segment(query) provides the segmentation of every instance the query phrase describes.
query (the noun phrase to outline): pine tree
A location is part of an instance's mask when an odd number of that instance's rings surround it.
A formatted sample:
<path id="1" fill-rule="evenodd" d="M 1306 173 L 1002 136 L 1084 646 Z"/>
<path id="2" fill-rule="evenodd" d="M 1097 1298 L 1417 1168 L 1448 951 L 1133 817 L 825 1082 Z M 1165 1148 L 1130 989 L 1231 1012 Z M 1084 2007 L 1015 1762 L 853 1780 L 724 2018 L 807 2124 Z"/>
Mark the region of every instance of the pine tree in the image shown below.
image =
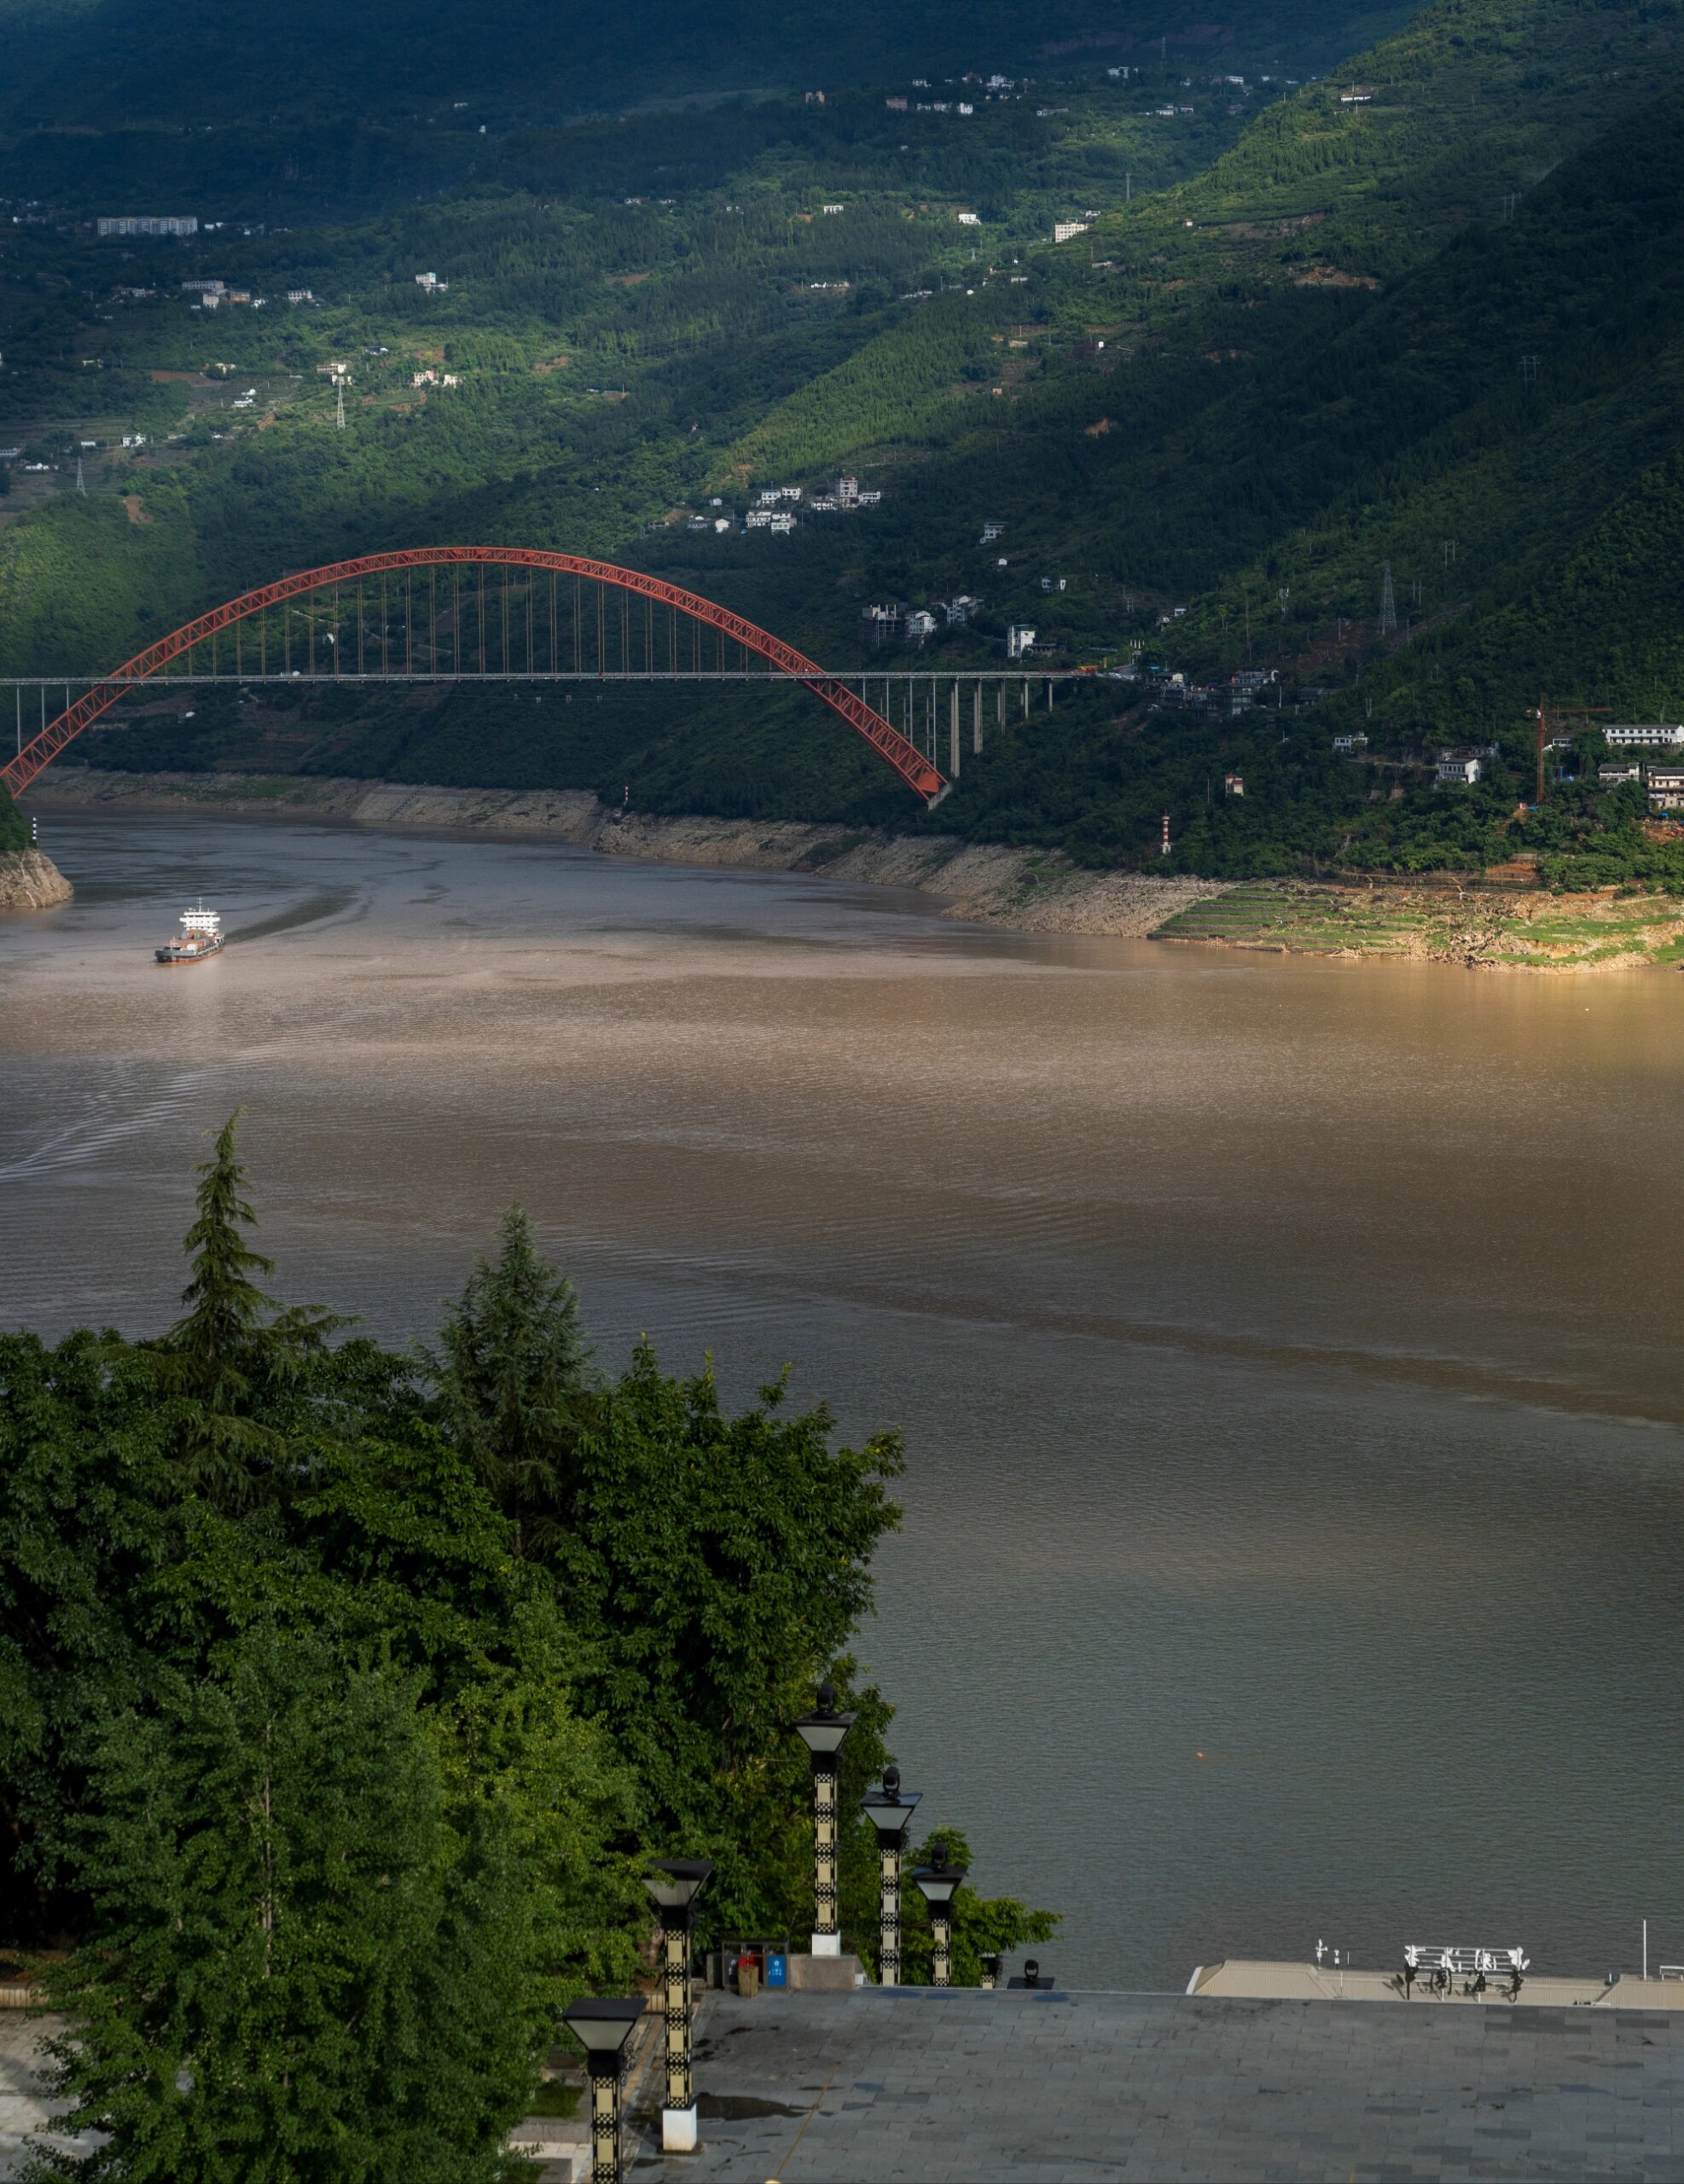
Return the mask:
<path id="1" fill-rule="evenodd" d="M 568 1456 L 578 1439 L 590 1379 L 572 1282 L 539 1255 L 525 1211 L 512 1206 L 499 1224 L 500 1249 L 495 1262 L 479 1258 L 434 1347 L 422 1348 L 422 1363 L 435 1385 L 439 1418 L 517 1526 L 517 1547 L 527 1549 L 542 1541 L 558 1519 L 566 1493 Z"/>
<path id="2" fill-rule="evenodd" d="M 256 1277 L 273 1273 L 273 1262 L 248 1246 L 241 1231 L 257 1226 L 257 1216 L 245 1195 L 247 1178 L 236 1151 L 237 1109 L 218 1132 L 211 1159 L 199 1166 L 195 1218 L 183 1242 L 193 1267 L 181 1300 L 189 1308 L 159 1345 L 164 1386 L 188 1401 L 183 1451 L 189 1484 L 213 1499 L 237 1507 L 255 1491 L 264 1460 L 273 1466 L 283 1452 L 284 1437 L 253 1414 L 264 1393 L 293 1380 L 306 1358 L 319 1353 L 323 1336 L 341 1321 L 311 1307 L 281 1309 L 258 1287 Z"/>
<path id="3" fill-rule="evenodd" d="M 231 1411 L 251 1394 L 250 1374 L 273 1303 L 257 1286 L 253 1276 L 272 1275 L 273 1262 L 246 1244 L 241 1230 L 257 1226 L 257 1216 L 245 1196 L 247 1173 L 237 1155 L 235 1138 L 240 1111 L 235 1111 L 218 1134 L 211 1159 L 197 1167 L 196 1218 L 188 1232 L 183 1248 L 193 1259 L 191 1276 L 181 1297 L 189 1310 L 171 1330 L 165 1340 L 189 1368 L 195 1394 L 212 1410 Z"/>

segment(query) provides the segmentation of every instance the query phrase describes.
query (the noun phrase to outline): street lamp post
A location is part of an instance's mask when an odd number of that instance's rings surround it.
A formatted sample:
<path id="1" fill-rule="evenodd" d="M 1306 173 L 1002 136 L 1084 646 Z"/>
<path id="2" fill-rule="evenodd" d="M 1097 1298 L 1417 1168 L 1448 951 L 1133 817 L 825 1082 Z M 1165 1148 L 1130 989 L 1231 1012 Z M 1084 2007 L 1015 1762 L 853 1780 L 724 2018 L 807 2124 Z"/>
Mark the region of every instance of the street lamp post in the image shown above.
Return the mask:
<path id="1" fill-rule="evenodd" d="M 818 1687 L 816 1711 L 793 1724 L 809 1750 L 812 1769 L 815 1805 L 815 1925 L 810 1939 L 813 1956 L 840 1955 L 838 1875 L 839 1753 L 856 1715 L 837 1711 L 835 1687 L 827 1681 Z"/>
<path id="2" fill-rule="evenodd" d="M 622 2083 L 624 2049 L 636 2024 L 645 2013 L 646 2005 L 642 1997 L 618 1998 L 586 1997 L 576 2001 L 563 2012 L 563 2020 L 584 2048 L 590 2086 L 592 2156 L 591 2184 L 622 2184 Z"/>
<path id="3" fill-rule="evenodd" d="M 900 1867 L 906 1832 L 921 1793 L 903 1792 L 899 1770 L 892 1766 L 884 1770 L 882 1790 L 866 1793 L 862 1806 L 876 1830 L 880 1862 L 880 1916 L 879 1979 L 884 1988 L 900 1984 L 901 1944 Z"/>
<path id="4" fill-rule="evenodd" d="M 664 2152 L 694 2152 L 697 2144 L 697 2114 L 692 2088 L 691 1934 L 695 1900 L 714 1870 L 714 1862 L 706 1859 L 653 1861 L 643 1880 L 659 1911 L 662 1930 L 666 2087 L 662 2114 L 662 2143 Z"/>
<path id="5" fill-rule="evenodd" d="M 931 1864 L 915 1868 L 913 1878 L 928 1904 L 933 1937 L 933 1985 L 945 1988 L 951 1984 L 951 1921 L 953 1901 L 958 1888 L 966 1878 L 967 1867 L 949 1862 L 946 1842 L 938 1839 L 931 1844 Z"/>

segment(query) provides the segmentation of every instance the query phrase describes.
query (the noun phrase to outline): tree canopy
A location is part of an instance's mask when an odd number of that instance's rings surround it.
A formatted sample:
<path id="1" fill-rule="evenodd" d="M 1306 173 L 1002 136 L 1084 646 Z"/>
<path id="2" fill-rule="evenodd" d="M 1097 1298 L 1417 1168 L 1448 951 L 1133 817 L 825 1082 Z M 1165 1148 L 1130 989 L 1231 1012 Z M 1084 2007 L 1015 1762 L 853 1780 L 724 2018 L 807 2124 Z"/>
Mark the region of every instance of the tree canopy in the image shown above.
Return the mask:
<path id="1" fill-rule="evenodd" d="M 874 1960 L 876 1846 L 856 1801 L 886 1763 L 891 1707 L 853 1655 L 903 1452 L 894 1432 L 839 1449 L 827 1410 L 793 1411 L 781 1381 L 734 1414 L 711 1367 L 670 1377 L 647 1339 L 617 1374 L 594 1366 L 572 1288 L 514 1209 L 432 1342 L 387 1352 L 322 1311 L 273 1304 L 231 1119 L 200 1170 L 183 1317 L 154 1339 L 84 1328 L 50 1345 L 27 1330 L 0 1338 L 0 1817 L 5 1829 L 5 1939 L 68 1952 L 49 1988 L 69 2022 L 55 2064 L 74 2121 L 105 2138 L 38 2156 L 41 2178 L 305 2184 L 493 2179 L 571 1995 L 624 1989 L 640 1969 L 652 1922 L 640 1871 L 652 1854 L 714 1857 L 698 1937 L 804 1932 L 810 1917 L 811 1820 L 806 1755 L 789 1727 L 829 1676 L 859 1717 L 845 1753 L 842 1902 L 847 1942 Z M 959 1921 L 961 1977 L 976 1977 L 975 1950 L 1044 1936 L 1047 1914 L 967 1897 Z"/>

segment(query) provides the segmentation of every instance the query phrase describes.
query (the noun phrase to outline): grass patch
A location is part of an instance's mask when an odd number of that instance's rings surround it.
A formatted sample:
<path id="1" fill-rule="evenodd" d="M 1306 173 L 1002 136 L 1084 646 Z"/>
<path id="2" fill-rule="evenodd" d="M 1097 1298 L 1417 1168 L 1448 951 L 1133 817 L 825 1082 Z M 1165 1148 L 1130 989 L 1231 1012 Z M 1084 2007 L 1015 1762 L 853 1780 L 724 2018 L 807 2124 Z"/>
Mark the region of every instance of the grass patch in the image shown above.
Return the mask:
<path id="1" fill-rule="evenodd" d="M 1593 896 L 1559 903 L 1548 897 L 1450 893 L 1426 889 L 1375 889 L 1270 882 L 1235 887 L 1222 896 L 1190 905 L 1165 921 L 1153 938 L 1217 942 L 1261 950 L 1398 957 L 1529 968 L 1595 967 L 1628 958 L 1668 967 L 1684 961 L 1684 904 L 1653 896 Z"/>
<path id="2" fill-rule="evenodd" d="M 581 2105 L 583 2089 L 581 2086 L 558 2079 L 548 2079 L 541 2082 L 527 2104 L 526 2112 L 529 2117 L 570 2120 L 577 2117 Z"/>

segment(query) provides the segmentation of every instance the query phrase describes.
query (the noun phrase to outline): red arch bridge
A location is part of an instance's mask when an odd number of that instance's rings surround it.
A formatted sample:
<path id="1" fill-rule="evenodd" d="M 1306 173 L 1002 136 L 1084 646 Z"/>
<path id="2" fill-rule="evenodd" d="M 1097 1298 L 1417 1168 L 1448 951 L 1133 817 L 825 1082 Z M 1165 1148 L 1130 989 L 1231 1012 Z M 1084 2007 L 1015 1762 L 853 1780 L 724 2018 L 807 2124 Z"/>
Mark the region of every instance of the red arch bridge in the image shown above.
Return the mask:
<path id="1" fill-rule="evenodd" d="M 996 724 L 1006 725 L 1007 681 L 1017 682 L 1023 713 L 1029 712 L 1031 677 L 992 670 L 838 676 L 740 615 L 661 578 L 601 560 L 537 548 L 433 546 L 370 555 L 287 575 L 199 615 L 101 677 L 15 677 L 18 750 L 0 776 L 15 798 L 82 731 L 142 684 L 233 680 L 241 682 L 677 680 L 790 679 L 807 688 L 854 730 L 930 809 L 944 799 L 960 771 L 962 715 L 968 711 L 973 752 L 982 751 L 985 683 L 994 683 Z M 39 731 L 24 741 L 22 689 L 32 686 L 40 692 Z M 1051 706 L 1053 682 L 1076 670 L 1036 670 Z M 63 685 L 64 709 L 49 719 L 46 692 Z M 945 774 L 936 764 L 944 711 L 948 748 Z M 865 694 L 880 683 L 880 710 Z"/>

